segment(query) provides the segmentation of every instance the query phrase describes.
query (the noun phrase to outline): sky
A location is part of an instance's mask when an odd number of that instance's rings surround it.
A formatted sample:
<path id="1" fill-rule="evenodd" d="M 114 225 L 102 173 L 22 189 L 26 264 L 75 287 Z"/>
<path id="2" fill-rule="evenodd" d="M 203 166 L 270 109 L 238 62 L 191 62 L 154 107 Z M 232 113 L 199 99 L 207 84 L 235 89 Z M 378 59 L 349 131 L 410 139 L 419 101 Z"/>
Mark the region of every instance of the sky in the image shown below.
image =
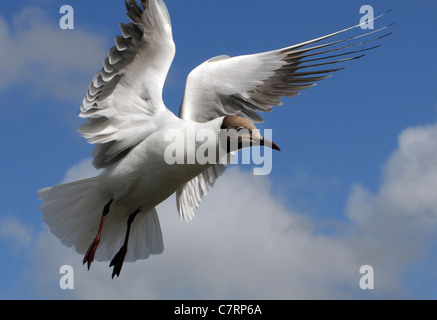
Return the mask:
<path id="1" fill-rule="evenodd" d="M 282 149 L 273 153 L 272 173 L 265 176 L 252 175 L 252 165 L 232 165 L 203 200 L 194 220 L 189 224 L 179 220 L 174 195 L 158 206 L 165 247 L 163 254 L 124 265 L 120 278 L 111 280 L 108 262 L 94 262 L 89 272 L 81 263 L 82 257 L 61 244 L 42 221 L 37 189 L 96 175 L 97 171 L 91 166 L 91 148 L 76 130 L 83 121 L 76 115 L 93 74 L 100 69 L 115 36 L 119 34 L 119 22 L 127 22 L 123 0 L 64 0 L 0 2 L 0 192 L 0 299 L 436 299 L 437 227 L 437 65 L 434 61 L 437 44 L 436 2 L 401 0 L 360 1 L 356 0 L 279 0 L 165 1 L 171 16 L 176 55 L 164 88 L 164 101 L 169 109 L 177 114 L 188 73 L 199 64 L 214 56 L 225 54 L 232 56 L 273 50 L 315 38 L 359 23 L 361 5 L 372 5 L 376 16 L 391 9 L 390 13 L 375 22 L 375 29 L 396 21 L 390 30 L 394 34 L 379 41 L 381 47 L 367 53 L 364 58 L 344 64 L 347 68 L 296 97 L 283 100 L 283 105 L 264 115 L 265 122 L 258 127 L 272 129 L 273 139 Z M 59 9 L 64 3 L 74 8 L 74 30 L 61 30 Z M 71 265 L 74 271 L 74 289 L 64 291 L 59 284 L 62 265 Z M 374 289 L 362 290 L 360 268 L 364 265 L 373 266 Z"/>

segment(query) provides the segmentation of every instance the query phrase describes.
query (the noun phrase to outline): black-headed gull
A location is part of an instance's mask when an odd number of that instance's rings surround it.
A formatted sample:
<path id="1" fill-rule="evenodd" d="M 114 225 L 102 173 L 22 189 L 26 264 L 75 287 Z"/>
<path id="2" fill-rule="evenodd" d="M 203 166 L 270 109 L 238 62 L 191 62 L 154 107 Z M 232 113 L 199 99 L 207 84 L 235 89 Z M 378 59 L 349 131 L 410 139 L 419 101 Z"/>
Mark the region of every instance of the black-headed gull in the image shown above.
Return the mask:
<path id="1" fill-rule="evenodd" d="M 262 53 L 235 57 L 219 56 L 205 62 L 189 73 L 179 117 L 168 110 L 162 99 L 162 89 L 175 53 L 170 17 L 163 1 L 141 0 L 141 6 L 134 0 L 130 0 L 125 3 L 130 23 L 121 25 L 122 36 L 117 36 L 102 69 L 94 76 L 80 110 L 80 117 L 88 119 L 78 130 L 91 143 L 96 144 L 93 154 L 95 168 L 104 168 L 103 173 L 96 177 L 38 190 L 38 195 L 43 202 L 40 207 L 44 220 L 62 243 L 85 255 L 83 262 L 90 266 L 93 260 L 111 260 L 110 266 L 114 266 L 112 277 L 119 276 L 124 261 L 135 261 L 163 251 L 163 241 L 159 222 L 155 207 L 176 191 L 177 207 L 181 218 L 191 221 L 202 198 L 211 188 L 218 177 L 226 169 L 226 164 L 219 161 L 219 152 L 212 158 L 216 161 L 168 164 L 163 156 L 172 141 L 165 136 L 170 130 L 179 130 L 184 138 L 189 140 L 188 133 L 191 126 L 196 134 L 203 130 L 212 133 L 213 138 L 208 150 L 222 151 L 226 154 L 250 145 L 264 145 L 279 150 L 277 145 L 261 136 L 253 123 L 263 121 L 257 111 L 267 112 L 280 103 L 283 96 L 291 97 L 344 67 L 328 68 L 323 67 L 362 57 L 363 51 L 376 48 L 354 49 L 359 46 L 381 38 L 353 41 L 384 29 L 366 31 L 361 34 L 332 42 L 310 46 L 321 41 L 360 27 L 357 25 L 316 39 L 281 49 Z M 238 144 L 230 148 L 230 133 L 223 147 L 219 136 L 222 131 L 236 133 Z M 194 153 L 204 141 L 193 140 Z M 184 161 L 191 155 L 185 154 Z"/>

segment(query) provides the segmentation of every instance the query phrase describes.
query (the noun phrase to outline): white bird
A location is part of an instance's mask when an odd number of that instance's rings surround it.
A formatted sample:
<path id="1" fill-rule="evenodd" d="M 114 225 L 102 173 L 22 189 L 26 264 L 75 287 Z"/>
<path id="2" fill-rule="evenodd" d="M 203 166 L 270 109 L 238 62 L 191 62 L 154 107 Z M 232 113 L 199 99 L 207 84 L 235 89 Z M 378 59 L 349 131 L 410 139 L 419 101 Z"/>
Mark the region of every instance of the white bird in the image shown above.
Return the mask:
<path id="1" fill-rule="evenodd" d="M 279 150 L 277 145 L 263 138 L 252 122 L 263 121 L 257 112 L 267 112 L 280 103 L 283 96 L 292 97 L 344 67 L 323 69 L 316 68 L 362 57 L 362 52 L 376 47 L 349 51 L 345 50 L 382 38 L 352 41 L 384 29 L 367 31 L 359 35 L 315 46 L 311 45 L 359 27 L 355 26 L 312 40 L 278 50 L 236 57 L 220 56 L 210 59 L 193 70 L 188 76 L 179 118 L 167 109 L 162 99 L 162 91 L 167 74 L 175 54 L 175 47 L 169 14 L 163 1 L 141 0 L 141 6 L 134 0 L 125 2 L 131 23 L 120 24 L 123 35 L 115 37 L 115 46 L 111 48 L 102 68 L 93 78 L 80 109 L 80 117 L 87 119 L 78 131 L 91 143 L 96 144 L 93 154 L 95 168 L 105 169 L 99 176 L 92 178 L 42 189 L 38 191 L 43 219 L 63 244 L 85 255 L 83 261 L 89 268 L 94 259 L 101 261 L 111 260 L 110 267 L 114 266 L 112 277 L 119 276 L 124 261 L 135 261 L 163 251 L 163 241 L 159 221 L 155 207 L 176 191 L 177 207 L 181 218 L 191 222 L 202 198 L 210 189 L 227 165 L 217 162 L 168 165 L 164 158 L 165 151 L 171 142 L 164 135 L 172 129 L 182 130 L 188 140 L 187 128 L 194 125 L 196 133 L 205 128 L 214 133 L 218 149 L 219 131 L 247 129 L 239 138 L 238 147 L 225 146 L 227 153 L 246 146 L 263 145 Z M 195 142 L 195 150 L 199 149 L 199 143 Z"/>

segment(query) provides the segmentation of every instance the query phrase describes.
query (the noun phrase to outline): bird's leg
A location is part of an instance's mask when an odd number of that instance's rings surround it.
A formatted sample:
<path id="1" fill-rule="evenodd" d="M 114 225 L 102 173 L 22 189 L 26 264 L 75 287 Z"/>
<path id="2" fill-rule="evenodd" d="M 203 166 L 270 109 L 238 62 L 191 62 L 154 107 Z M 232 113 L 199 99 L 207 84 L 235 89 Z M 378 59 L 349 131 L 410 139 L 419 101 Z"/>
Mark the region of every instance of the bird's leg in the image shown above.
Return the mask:
<path id="1" fill-rule="evenodd" d="M 118 252 L 114 257 L 110 263 L 110 267 L 114 266 L 113 272 L 112 275 L 112 279 L 116 274 L 118 278 L 119 277 L 124 260 L 127 250 L 129 236 L 131 225 L 134 219 L 139 212 L 141 210 L 137 209 L 136 211 L 129 215 L 129 217 L 127 223 L 127 228 L 124 242 L 122 246 Z"/>
<path id="2" fill-rule="evenodd" d="M 88 271 L 90 268 L 91 264 L 94 259 L 94 257 L 98 244 L 99 244 L 102 231 L 106 216 L 109 212 L 109 208 L 113 200 L 112 198 L 104 207 L 98 232 L 95 238 L 86 253 L 83 260 L 84 265 L 87 261 Z"/>

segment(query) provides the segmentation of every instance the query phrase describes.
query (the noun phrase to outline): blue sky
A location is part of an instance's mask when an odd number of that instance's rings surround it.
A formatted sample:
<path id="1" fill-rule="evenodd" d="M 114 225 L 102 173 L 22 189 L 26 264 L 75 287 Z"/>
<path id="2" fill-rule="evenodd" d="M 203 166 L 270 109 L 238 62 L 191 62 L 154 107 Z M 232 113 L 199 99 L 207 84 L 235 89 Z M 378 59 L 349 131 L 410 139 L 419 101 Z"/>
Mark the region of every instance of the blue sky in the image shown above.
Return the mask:
<path id="1" fill-rule="evenodd" d="M 98 264 L 87 273 L 80 265 L 81 257 L 58 244 L 42 222 L 36 190 L 94 173 L 88 164 L 92 148 L 76 131 L 81 122 L 77 116 L 83 96 L 94 73 L 99 70 L 115 35 L 120 34 L 118 22 L 127 22 L 123 0 L 63 1 L 75 9 L 75 30 L 60 30 L 59 25 L 61 2 L 52 0 L 0 2 L 0 117 L 1 155 L 0 248 L 3 257 L 0 267 L 0 298 L 138 298 L 436 298 L 435 247 L 437 243 L 437 116 L 437 65 L 434 60 L 437 51 L 436 22 L 437 3 L 430 1 L 365 1 L 278 0 L 166 1 L 171 17 L 177 52 L 164 91 L 164 100 L 169 109 L 177 114 L 188 72 L 204 61 L 219 54 L 238 55 L 272 50 L 315 38 L 359 23 L 361 5 L 372 5 L 377 15 L 391 9 L 390 13 L 375 23 L 377 28 L 395 21 L 391 36 L 380 41 L 381 47 L 368 53 L 364 58 L 346 64 L 347 68 L 291 99 L 283 99 L 284 105 L 264 116 L 265 123 L 259 127 L 273 129 L 273 139 L 283 150 L 274 154 L 273 172 L 268 177 L 253 177 L 249 167 L 236 167 L 222 177 L 200 208 L 199 217 L 188 227 L 178 220 L 173 197 L 159 209 L 166 249 L 162 255 L 124 267 L 121 278 L 111 282 L 107 264 Z M 265 192 L 252 217 L 234 207 L 224 211 L 233 217 L 218 220 L 222 198 L 232 187 L 242 203 L 251 206 L 255 187 Z M 73 264 L 76 274 L 76 288 L 70 292 L 59 289 L 59 267 L 63 264 Z M 364 264 L 375 265 L 375 288 L 372 292 L 360 290 L 358 268 Z M 133 280 L 140 273 L 144 280 L 129 296 L 116 296 Z M 221 283 L 211 280 L 215 275 L 202 268 L 193 274 L 191 266 L 207 265 L 224 279 Z M 199 258 L 221 259 L 222 267 L 218 270 Z M 257 267 L 250 276 L 237 269 L 245 264 Z M 188 253 L 176 248 L 178 240 L 192 245 Z M 231 245 L 218 234 L 214 225 L 236 242 Z M 278 279 L 259 280 L 265 272 L 278 274 Z M 287 231 L 277 233 L 279 220 L 288 226 Z M 168 267 L 182 264 L 185 274 Z M 94 288 L 105 288 L 107 295 L 100 296 Z M 267 231 L 241 230 L 242 225 Z M 271 246 L 280 251 L 280 258 L 269 250 Z M 248 288 L 262 291 L 264 295 L 254 295 Z M 210 239 L 199 244 L 195 235 Z M 274 271 L 269 268 L 280 264 L 287 266 Z M 259 252 L 246 247 L 259 244 Z M 243 256 L 238 248 L 250 252 Z M 249 183 L 250 191 L 242 191 Z"/>

